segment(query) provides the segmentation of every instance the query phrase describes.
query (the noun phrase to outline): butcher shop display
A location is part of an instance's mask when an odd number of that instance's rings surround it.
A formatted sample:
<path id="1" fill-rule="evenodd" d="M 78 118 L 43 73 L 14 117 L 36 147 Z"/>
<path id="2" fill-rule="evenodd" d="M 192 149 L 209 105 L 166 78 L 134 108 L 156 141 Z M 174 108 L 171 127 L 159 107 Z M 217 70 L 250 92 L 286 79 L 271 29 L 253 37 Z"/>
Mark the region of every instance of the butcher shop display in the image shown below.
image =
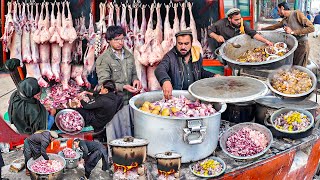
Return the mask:
<path id="1" fill-rule="evenodd" d="M 77 154 L 76 153 L 73 149 L 69 148 L 66 148 L 62 150 L 63 154 L 65 158 L 71 158 L 71 159 L 75 158 Z"/>
<path id="2" fill-rule="evenodd" d="M 77 131 L 81 131 L 84 126 L 83 118 L 80 114 L 79 112 L 75 111 L 65 111 L 64 113 L 58 114 L 56 115 L 59 117 L 56 117 L 61 127 L 65 131 L 72 132 Z"/>
<path id="3" fill-rule="evenodd" d="M 243 62 L 258 62 L 269 61 L 280 57 L 285 55 L 289 50 L 286 44 L 282 42 L 277 42 L 279 43 L 275 43 L 274 46 L 265 46 L 257 47 L 251 50 L 248 50 L 239 56 L 236 60 L 236 61 Z"/>
<path id="4" fill-rule="evenodd" d="M 35 161 L 31 166 L 31 170 L 36 173 L 46 174 L 50 174 L 61 170 L 63 167 L 62 163 L 56 160 L 37 160 L 39 161 Z"/>
<path id="5" fill-rule="evenodd" d="M 201 104 L 199 100 L 195 101 L 191 101 L 182 95 L 178 97 L 172 97 L 172 99 L 168 100 L 164 100 L 164 99 L 159 101 L 153 102 L 152 103 L 147 101 L 143 103 L 143 104 L 139 109 L 145 112 L 151 113 L 156 115 L 167 116 L 178 117 L 182 118 L 195 117 L 199 117 L 208 116 L 212 115 L 216 113 L 216 111 L 211 104 L 206 104 L 202 103 Z"/>
<path id="6" fill-rule="evenodd" d="M 244 127 L 227 138 L 226 146 L 228 152 L 234 155 L 243 157 L 252 156 L 261 152 L 267 147 L 269 142 L 268 141 L 265 134 L 262 133 L 256 130 L 251 129 L 247 127 Z"/>
<path id="7" fill-rule="evenodd" d="M 287 69 L 284 68 L 280 70 L 272 77 L 271 82 L 272 87 L 277 91 L 278 91 L 285 94 L 301 94 L 310 90 L 312 86 L 312 81 L 311 77 L 307 73 L 295 68 Z"/>
<path id="8" fill-rule="evenodd" d="M 296 131 L 302 131 L 309 127 L 311 122 L 309 118 L 304 114 L 297 111 L 290 111 L 286 113 L 284 113 L 282 114 L 275 119 L 274 120 L 274 124 L 277 129 L 283 130 L 291 132 Z"/>
<path id="9" fill-rule="evenodd" d="M 213 159 L 207 159 L 200 161 L 196 163 L 192 166 L 191 165 L 191 169 L 193 173 L 202 177 L 214 177 L 221 174 L 224 168 L 222 163 L 217 160 Z"/>

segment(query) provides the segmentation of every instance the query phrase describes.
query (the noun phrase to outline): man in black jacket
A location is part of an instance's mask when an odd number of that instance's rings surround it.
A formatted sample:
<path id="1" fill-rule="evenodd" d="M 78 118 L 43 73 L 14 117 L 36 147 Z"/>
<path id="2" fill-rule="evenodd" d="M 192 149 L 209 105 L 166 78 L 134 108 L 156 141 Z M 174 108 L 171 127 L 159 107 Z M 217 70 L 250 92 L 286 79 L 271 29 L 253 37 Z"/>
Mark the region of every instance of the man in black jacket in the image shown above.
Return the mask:
<path id="1" fill-rule="evenodd" d="M 99 142 L 95 141 L 89 141 L 77 139 L 75 139 L 73 143 L 74 147 L 75 148 L 79 148 L 83 151 L 83 155 L 82 158 L 84 159 L 85 163 L 85 176 L 80 178 L 81 179 L 89 179 L 91 172 L 95 167 L 100 159 L 102 158 L 102 170 L 105 171 L 109 169 L 108 160 L 108 156 L 107 151 L 104 145 Z"/>
<path id="2" fill-rule="evenodd" d="M 25 163 L 27 166 L 27 161 L 31 158 L 36 159 L 40 157 L 41 155 L 45 160 L 49 160 L 49 158 L 46 152 L 46 149 L 52 141 L 56 138 L 58 138 L 58 134 L 54 131 L 38 131 L 29 137 L 25 139 L 24 144 L 24 151 L 23 151 L 25 159 Z M 26 174 L 29 175 L 30 175 L 29 171 L 26 167 Z"/>
<path id="3" fill-rule="evenodd" d="M 189 86 L 194 82 L 201 79 L 216 76 L 215 74 L 207 71 L 203 69 L 202 60 L 203 62 L 200 52 L 196 47 L 192 47 L 192 32 L 189 30 L 184 30 L 176 33 L 176 46 L 169 51 L 164 57 L 157 67 L 155 71 L 155 75 L 161 86 L 163 90 L 164 96 L 166 99 L 170 99 L 172 96 L 172 90 L 187 90 Z"/>

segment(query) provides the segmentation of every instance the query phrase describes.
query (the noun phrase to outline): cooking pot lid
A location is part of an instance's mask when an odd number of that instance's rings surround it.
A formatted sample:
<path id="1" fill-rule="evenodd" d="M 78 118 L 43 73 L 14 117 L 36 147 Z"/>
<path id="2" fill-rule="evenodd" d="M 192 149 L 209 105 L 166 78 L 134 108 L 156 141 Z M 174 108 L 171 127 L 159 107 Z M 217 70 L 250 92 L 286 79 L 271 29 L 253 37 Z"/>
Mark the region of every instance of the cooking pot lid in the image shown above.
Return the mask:
<path id="1" fill-rule="evenodd" d="M 149 143 L 148 141 L 144 139 L 140 139 L 132 137 L 124 137 L 124 138 L 113 140 L 109 142 L 109 145 L 113 146 L 128 147 L 144 146 L 148 144 Z"/>
<path id="2" fill-rule="evenodd" d="M 265 97 L 255 100 L 256 102 L 265 106 L 278 109 L 283 108 L 299 108 L 308 110 L 311 109 L 315 109 L 319 107 L 319 104 L 313 101 L 309 100 L 302 100 L 304 101 L 299 100 L 283 99 L 273 96 L 265 96 Z"/>
<path id="3" fill-rule="evenodd" d="M 259 98 L 266 95 L 268 91 L 267 85 L 261 81 L 253 78 L 247 77 L 231 76 L 226 77 L 219 77 L 202 79 L 191 84 L 188 89 L 191 94 L 195 97 L 201 100 L 211 102 L 222 102 L 231 103 L 249 101 Z"/>
<path id="4" fill-rule="evenodd" d="M 178 153 L 172 152 L 167 152 L 163 153 L 160 153 L 155 155 L 156 158 L 163 159 L 170 159 L 179 158 L 183 157 Z"/>

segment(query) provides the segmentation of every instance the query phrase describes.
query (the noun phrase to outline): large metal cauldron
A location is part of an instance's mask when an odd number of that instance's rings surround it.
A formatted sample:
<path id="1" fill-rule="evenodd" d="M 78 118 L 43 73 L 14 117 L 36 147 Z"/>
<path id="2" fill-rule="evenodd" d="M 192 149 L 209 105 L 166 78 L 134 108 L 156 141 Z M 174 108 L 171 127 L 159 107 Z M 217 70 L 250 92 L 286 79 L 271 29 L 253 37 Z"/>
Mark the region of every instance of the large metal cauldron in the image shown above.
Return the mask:
<path id="1" fill-rule="evenodd" d="M 227 61 L 227 64 L 233 68 L 238 68 L 247 69 L 245 68 L 254 69 L 269 69 L 269 70 L 278 68 L 283 65 L 291 65 L 293 62 L 293 54 L 296 49 L 298 45 L 298 41 L 294 36 L 284 33 L 277 31 L 263 31 L 259 32 L 267 39 L 275 43 L 278 42 L 283 42 L 287 44 L 290 51 L 283 56 L 269 61 L 249 63 L 251 62 L 239 62 L 235 60 L 246 51 L 258 47 L 265 45 L 264 43 L 257 40 L 253 39 L 249 36 L 245 34 L 240 35 L 232 38 L 222 45 L 220 49 L 220 54 L 222 58 Z M 236 43 L 241 45 L 241 48 L 234 48 L 231 43 Z"/>
<path id="2" fill-rule="evenodd" d="M 168 151 L 173 151 L 182 155 L 182 163 L 185 163 L 202 159 L 208 157 L 214 151 L 217 146 L 219 134 L 221 115 L 226 109 L 226 103 L 213 103 L 215 109 L 219 111 L 213 115 L 199 118 L 189 118 L 165 117 L 144 112 L 138 109 L 145 101 L 154 102 L 162 99 L 163 95 L 162 91 L 152 91 L 154 92 L 149 92 L 138 95 L 130 99 L 129 104 L 134 110 L 134 131 L 135 137 L 147 139 L 149 142 L 147 155 L 154 157 L 156 154 Z M 187 92 L 189 91 L 175 90 L 173 92 L 173 96 L 178 97 L 180 94 L 191 100 L 195 100 L 196 99 Z"/>
<path id="3" fill-rule="evenodd" d="M 27 163 L 27 167 L 30 171 L 31 172 L 30 176 L 32 180 L 54 180 L 59 179 L 65 166 L 66 166 L 66 162 L 64 158 L 58 155 L 54 154 L 52 154 L 48 153 L 49 159 L 52 160 L 56 160 L 62 163 L 62 169 L 60 171 L 54 172 L 50 174 L 46 174 L 33 172 L 32 168 L 31 170 L 31 166 L 35 161 L 40 160 L 44 159 L 43 158 L 42 156 L 35 160 L 33 158 L 29 159 Z"/>

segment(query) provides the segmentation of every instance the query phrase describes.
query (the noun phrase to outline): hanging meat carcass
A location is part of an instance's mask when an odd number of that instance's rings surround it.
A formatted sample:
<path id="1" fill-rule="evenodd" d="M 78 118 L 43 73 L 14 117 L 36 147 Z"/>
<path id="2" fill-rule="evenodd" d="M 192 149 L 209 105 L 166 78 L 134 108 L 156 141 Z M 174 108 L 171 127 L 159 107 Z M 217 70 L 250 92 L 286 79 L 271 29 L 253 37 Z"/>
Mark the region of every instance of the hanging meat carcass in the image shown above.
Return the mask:
<path id="1" fill-rule="evenodd" d="M 108 27 L 111 26 L 115 25 L 114 24 L 113 13 L 114 15 L 114 7 L 112 2 L 109 2 L 107 5 L 109 11 L 108 18 Z"/>
<path id="2" fill-rule="evenodd" d="M 116 3 L 115 5 L 114 8 L 115 6 L 116 16 L 116 24 L 117 26 L 121 26 L 120 19 L 120 8 Z"/>
<path id="3" fill-rule="evenodd" d="M 22 40 L 21 42 L 22 34 L 22 30 L 21 23 L 18 17 L 18 4 L 15 2 L 13 2 L 13 15 L 14 31 L 12 36 L 12 40 L 9 47 L 10 53 L 10 58 L 15 58 L 20 60 L 21 62 L 20 66 L 24 65 L 22 63 L 22 57 L 21 50 L 22 44 L 21 46 Z M 22 7 L 19 4 L 20 8 Z"/>
<path id="4" fill-rule="evenodd" d="M 7 3 L 8 11 L 8 12 L 6 16 L 5 26 L 3 35 L 0 39 L 2 40 L 3 46 L 3 51 L 8 52 L 8 49 L 11 45 L 12 37 L 15 30 L 15 27 L 12 15 L 12 5 L 14 5 L 10 2 Z"/>
<path id="5" fill-rule="evenodd" d="M 35 5 L 36 9 L 36 14 L 35 18 L 31 12 L 31 18 L 30 23 L 31 27 L 30 40 L 31 51 L 32 57 L 32 63 L 38 63 L 40 62 L 39 45 L 34 41 L 34 37 L 38 35 L 36 35 L 37 30 L 39 33 L 38 26 L 38 21 L 36 20 L 39 20 L 38 3 L 35 4 L 33 2 L 31 5 L 31 11 L 32 13 L 33 12 L 33 8 Z"/>
<path id="6" fill-rule="evenodd" d="M 197 33 L 196 25 L 192 12 L 192 3 L 190 2 L 188 2 L 187 7 L 188 5 L 190 20 L 190 28 L 192 32 L 193 39 L 192 44 L 192 46 L 196 46 L 196 47 L 200 48 L 200 53 L 203 54 L 202 47 L 199 41 L 198 42 Z"/>
<path id="7" fill-rule="evenodd" d="M 166 15 L 164 23 L 164 39 L 162 43 L 161 44 L 163 51 L 164 55 L 165 54 L 174 47 L 174 40 L 173 42 L 174 36 L 174 31 L 171 27 L 169 19 L 169 14 L 170 6 L 168 5 L 166 5 Z"/>
<path id="8" fill-rule="evenodd" d="M 22 30 L 23 28 L 22 35 L 22 61 L 25 62 L 29 63 L 32 61 L 30 45 L 30 23 L 31 17 L 29 4 L 25 5 L 27 4 L 23 3 L 21 22 L 22 20 Z M 28 17 L 26 14 L 26 9 L 27 7 Z"/>
<path id="9" fill-rule="evenodd" d="M 186 25 L 185 16 L 185 12 L 186 4 L 184 3 L 181 4 L 182 13 L 180 21 L 180 30 L 186 30 L 187 26 Z"/>
<path id="10" fill-rule="evenodd" d="M 51 26 L 49 29 L 49 31 L 51 35 L 50 41 L 51 45 L 51 63 L 53 75 L 53 79 L 54 78 L 56 82 L 60 82 L 60 72 L 61 52 L 61 48 L 63 45 L 63 41 L 60 36 L 59 33 L 59 31 L 61 27 L 61 20 L 60 3 L 58 2 L 59 3 L 51 3 L 52 7 L 51 16 Z M 57 18 L 55 18 L 54 11 L 55 4 L 56 4 L 57 8 Z"/>

